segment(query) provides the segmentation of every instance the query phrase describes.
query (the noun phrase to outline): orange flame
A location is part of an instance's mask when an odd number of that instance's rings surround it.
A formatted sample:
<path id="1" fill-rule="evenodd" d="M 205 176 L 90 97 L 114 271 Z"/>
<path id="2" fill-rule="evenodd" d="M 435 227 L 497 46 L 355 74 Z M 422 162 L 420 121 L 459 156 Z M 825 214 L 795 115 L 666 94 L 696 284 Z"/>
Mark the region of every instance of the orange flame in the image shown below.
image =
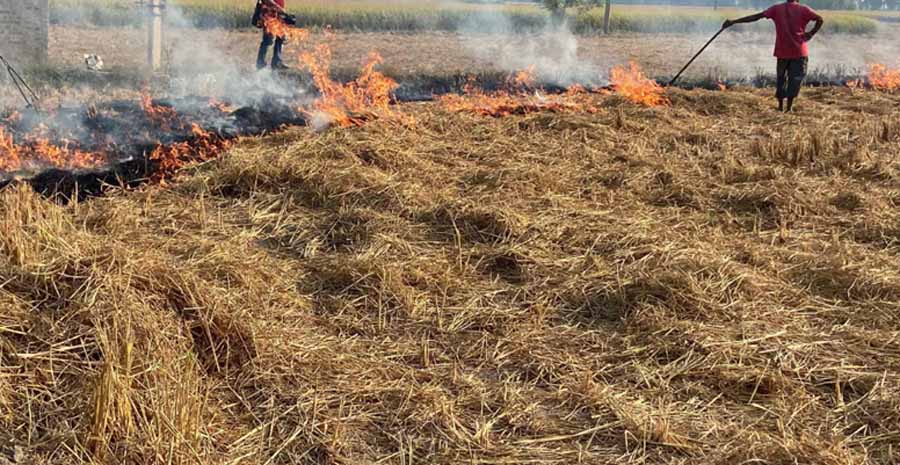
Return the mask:
<path id="1" fill-rule="evenodd" d="M 106 154 L 101 152 L 90 152 L 71 147 L 69 141 L 63 141 L 63 145 L 50 144 L 49 140 L 39 135 L 32 135 L 22 144 L 15 143 L 12 136 L 7 134 L 4 128 L 0 126 L 0 172 L 11 172 L 47 166 L 60 169 L 73 170 L 85 169 L 105 164 L 107 160 Z"/>
<path id="2" fill-rule="evenodd" d="M 68 170 L 82 170 L 102 167 L 108 164 L 116 141 L 106 140 L 106 145 L 94 151 L 86 151 L 62 135 L 57 134 L 44 124 L 40 124 L 18 139 L 10 131 L 10 127 L 0 124 L 0 172 L 18 172 L 49 168 Z M 177 127 L 179 131 L 189 128 L 192 134 L 189 141 L 164 146 L 160 143 L 150 155 L 150 159 L 156 163 L 153 179 L 160 181 L 169 176 L 187 163 L 208 160 L 217 156 L 230 146 L 231 142 L 222 136 L 208 132 L 195 123 L 189 124 L 172 108 L 155 104 L 146 89 L 141 97 L 141 107 L 151 121 L 161 125 L 163 129 Z M 6 124 L 15 123 L 22 118 L 17 112 L 0 120 Z M 231 111 L 227 105 L 212 99 L 210 105 L 224 112 Z M 105 142 L 98 140 L 92 140 L 92 144 Z"/>
<path id="3" fill-rule="evenodd" d="M 869 82 L 874 88 L 881 90 L 887 90 L 891 91 L 900 89 L 900 69 L 889 69 L 885 64 L 869 64 L 868 78 Z"/>
<path id="4" fill-rule="evenodd" d="M 342 84 L 331 79 L 330 72 L 332 52 L 328 43 L 318 45 L 312 52 L 306 52 L 301 55 L 301 60 L 308 68 L 321 95 L 313 104 L 313 112 L 305 112 L 314 116 L 318 113 L 326 116 L 328 120 L 342 127 L 361 125 L 372 116 L 394 116 L 389 106 L 391 93 L 399 84 L 374 69 L 384 61 L 377 52 L 371 52 L 364 63 L 359 77 L 350 83 Z"/>
<path id="5" fill-rule="evenodd" d="M 208 104 L 210 108 L 217 110 L 223 113 L 231 113 L 235 111 L 235 108 L 231 105 L 218 99 L 215 97 L 211 97 Z"/>
<path id="6" fill-rule="evenodd" d="M 613 89 L 631 102 L 649 106 L 667 105 L 669 101 L 664 95 L 664 89 L 656 82 L 647 78 L 636 63 L 630 61 L 629 68 L 618 66 L 611 69 L 610 79 Z"/>
<path id="7" fill-rule="evenodd" d="M 521 89 L 529 88 L 533 88 L 536 82 L 535 71 L 535 66 L 531 64 L 527 69 L 517 72 L 513 78 L 511 82 L 514 87 Z"/>
<path id="8" fill-rule="evenodd" d="M 21 169 L 21 157 L 19 148 L 13 141 L 12 136 L 6 135 L 4 128 L 0 126 L 0 171 L 16 171 Z"/>
<path id="9" fill-rule="evenodd" d="M 158 163 L 158 168 L 152 179 L 159 181 L 169 177 L 188 163 L 213 159 L 230 146 L 231 142 L 221 137 L 204 130 L 195 123 L 191 123 L 191 131 L 193 135 L 192 140 L 166 146 L 158 145 L 150 155 L 150 159 Z"/>
<path id="10" fill-rule="evenodd" d="M 467 112 L 483 116 L 502 117 L 540 112 L 580 112 L 595 113 L 598 109 L 585 98 L 589 93 L 584 87 L 577 85 L 570 86 L 564 95 L 542 95 L 538 92 L 530 93 L 526 89 L 535 85 L 534 70 L 533 66 L 526 70 L 518 72 L 507 83 L 515 88 L 514 92 L 503 90 L 490 93 L 486 93 L 481 89 L 475 87 L 471 81 L 466 85 L 463 95 L 448 94 L 440 97 L 440 102 L 447 110 L 455 112 Z"/>
<path id="11" fill-rule="evenodd" d="M 280 38 L 286 38 L 290 40 L 294 40 L 300 42 L 305 41 L 309 36 L 309 31 L 305 29 L 293 27 L 287 24 L 276 15 L 270 15 L 264 18 L 264 28 L 267 33 Z"/>
<path id="12" fill-rule="evenodd" d="M 177 113 L 173 108 L 155 104 L 149 90 L 145 88 L 141 93 L 141 106 L 148 118 L 153 122 L 163 127 L 171 127 L 172 123 L 176 122 L 177 118 Z"/>

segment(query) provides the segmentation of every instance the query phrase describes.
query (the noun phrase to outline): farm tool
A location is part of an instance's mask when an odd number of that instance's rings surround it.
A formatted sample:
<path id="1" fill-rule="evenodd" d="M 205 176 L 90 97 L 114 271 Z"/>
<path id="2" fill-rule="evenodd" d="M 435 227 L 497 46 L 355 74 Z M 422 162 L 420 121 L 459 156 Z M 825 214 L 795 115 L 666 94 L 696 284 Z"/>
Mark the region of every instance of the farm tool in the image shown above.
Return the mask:
<path id="1" fill-rule="evenodd" d="M 39 100 L 37 96 L 27 83 L 10 63 L 0 54 L 0 63 L 5 69 L 10 78 L 25 102 L 28 108 L 36 108 Z"/>
<path id="2" fill-rule="evenodd" d="M 687 63 L 671 80 L 668 84 L 668 86 L 672 86 L 695 60 L 705 51 L 708 47 L 725 29 L 721 27 L 706 43 Z"/>

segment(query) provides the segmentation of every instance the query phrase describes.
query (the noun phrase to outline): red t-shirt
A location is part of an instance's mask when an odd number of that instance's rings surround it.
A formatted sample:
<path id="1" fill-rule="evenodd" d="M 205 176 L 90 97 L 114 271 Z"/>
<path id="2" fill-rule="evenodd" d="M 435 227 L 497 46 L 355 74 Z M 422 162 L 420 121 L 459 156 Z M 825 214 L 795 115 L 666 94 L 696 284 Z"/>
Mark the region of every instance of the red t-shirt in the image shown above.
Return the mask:
<path id="1" fill-rule="evenodd" d="M 789 59 L 807 57 L 809 53 L 806 41 L 804 37 L 808 23 L 818 18 L 818 14 L 810 8 L 797 2 L 786 2 L 771 6 L 763 13 L 766 18 L 773 20 L 776 30 L 776 38 L 774 54 L 777 58 Z"/>
<path id="2" fill-rule="evenodd" d="M 270 7 L 268 3 L 264 2 L 262 4 L 263 17 L 277 17 L 277 13 L 274 9 Z M 271 0 L 276 4 L 284 10 L 285 4 L 285 0 Z"/>

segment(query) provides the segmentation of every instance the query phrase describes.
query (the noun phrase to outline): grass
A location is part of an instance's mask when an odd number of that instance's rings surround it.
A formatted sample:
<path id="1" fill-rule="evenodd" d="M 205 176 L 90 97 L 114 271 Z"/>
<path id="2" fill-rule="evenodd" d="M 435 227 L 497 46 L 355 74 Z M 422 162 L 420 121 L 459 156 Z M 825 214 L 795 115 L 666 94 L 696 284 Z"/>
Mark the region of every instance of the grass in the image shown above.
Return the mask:
<path id="1" fill-rule="evenodd" d="M 900 312 L 900 213 L 897 96 L 846 89 L 807 89 L 795 116 L 776 114 L 768 91 L 692 92 L 668 90 L 671 107 L 644 109 L 614 96 L 593 96 L 598 113 L 543 113 L 496 119 L 447 112 L 434 104 L 402 106 L 415 125 L 378 121 L 361 128 L 314 133 L 303 128 L 241 142 L 221 160 L 187 170 L 168 186 L 114 192 L 83 203 L 59 205 L 17 185 L 0 194 L 0 444 L 20 447 L 24 463 L 294 463 L 537 463 L 742 463 L 891 464 L 900 461 Z"/>
<path id="2" fill-rule="evenodd" d="M 483 5 L 466 3 L 390 1 L 366 2 L 351 0 L 325 3 L 308 0 L 289 3 L 289 10 L 297 16 L 300 25 L 312 27 L 332 26 L 338 29 L 368 31 L 412 31 L 433 30 L 452 31 L 459 30 L 533 32 L 545 28 L 550 19 L 546 12 L 534 6 L 522 5 Z M 612 18 L 612 30 L 616 32 L 690 32 L 716 30 L 721 24 L 727 11 L 696 8 L 674 8 L 638 6 L 615 6 Z M 89 24 L 101 26 L 134 25 L 141 21 L 133 6 L 120 0 L 106 0 L 101 2 L 78 0 L 54 0 L 51 4 L 51 21 L 60 24 Z M 172 4 L 178 5 L 183 21 L 197 27 L 247 28 L 253 8 L 252 2 L 236 2 L 228 0 L 183 0 Z M 856 34 L 873 33 L 877 26 L 875 20 L 859 15 L 847 13 L 828 14 L 826 31 Z M 602 12 L 598 9 L 585 12 L 573 12 L 570 19 L 576 31 L 583 33 L 595 33 L 602 30 Z"/>
<path id="3" fill-rule="evenodd" d="M 689 32 L 714 32 L 719 29 L 725 19 L 744 16 L 754 12 L 749 10 L 724 9 L 714 10 L 707 8 L 681 7 L 667 8 L 661 7 L 617 6 L 611 18 L 611 31 L 684 33 Z M 828 33 L 868 34 L 876 32 L 877 26 L 872 20 L 853 13 L 823 12 L 826 22 L 824 31 Z M 590 33 L 602 30 L 603 10 L 598 8 L 578 15 L 574 19 L 574 29 L 586 33 Z M 761 29 L 773 29 L 767 21 L 755 25 L 739 26 L 746 30 Z"/>

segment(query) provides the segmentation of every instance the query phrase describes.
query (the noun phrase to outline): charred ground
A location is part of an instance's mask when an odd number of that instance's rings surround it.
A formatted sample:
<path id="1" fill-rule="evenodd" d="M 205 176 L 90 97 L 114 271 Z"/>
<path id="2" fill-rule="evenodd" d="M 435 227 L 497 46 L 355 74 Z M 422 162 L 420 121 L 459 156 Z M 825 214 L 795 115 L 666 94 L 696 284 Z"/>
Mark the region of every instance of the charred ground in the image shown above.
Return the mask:
<path id="1" fill-rule="evenodd" d="M 598 111 L 491 118 L 445 111 L 436 103 L 402 105 L 415 122 L 372 121 L 364 126 L 316 133 L 304 128 L 240 142 L 219 160 L 190 169 L 168 188 L 153 186 L 61 206 L 19 184 L 0 191 L 0 442 L 35 463 L 747 463 L 888 464 L 900 461 L 900 312 L 900 244 L 899 97 L 849 88 L 810 89 L 796 115 L 775 114 L 767 91 L 668 91 L 671 107 L 643 108 L 613 96 L 592 96 Z"/>

